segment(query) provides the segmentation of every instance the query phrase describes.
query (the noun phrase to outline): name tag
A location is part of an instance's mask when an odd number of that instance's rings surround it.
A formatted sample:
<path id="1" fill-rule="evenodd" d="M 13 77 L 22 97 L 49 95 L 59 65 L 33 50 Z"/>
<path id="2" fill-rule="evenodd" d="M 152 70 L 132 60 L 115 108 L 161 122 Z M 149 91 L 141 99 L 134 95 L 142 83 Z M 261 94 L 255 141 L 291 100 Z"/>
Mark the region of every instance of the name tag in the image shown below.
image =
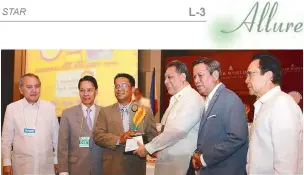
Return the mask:
<path id="1" fill-rule="evenodd" d="M 90 137 L 79 137 L 79 147 L 89 147 L 89 143 Z"/>
<path id="2" fill-rule="evenodd" d="M 35 134 L 35 129 L 31 128 L 24 128 L 24 135 L 29 136 L 34 136 Z"/>

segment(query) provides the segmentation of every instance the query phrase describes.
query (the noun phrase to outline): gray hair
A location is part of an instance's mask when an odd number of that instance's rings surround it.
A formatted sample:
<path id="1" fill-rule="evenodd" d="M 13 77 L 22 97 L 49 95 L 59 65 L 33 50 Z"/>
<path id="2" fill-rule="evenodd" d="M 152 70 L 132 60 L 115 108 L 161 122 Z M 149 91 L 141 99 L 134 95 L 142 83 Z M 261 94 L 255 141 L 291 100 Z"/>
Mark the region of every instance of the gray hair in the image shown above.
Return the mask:
<path id="1" fill-rule="evenodd" d="M 219 79 L 221 75 L 220 64 L 218 61 L 210 58 L 202 57 L 204 58 L 199 58 L 192 63 L 192 65 L 193 67 L 201 63 L 202 63 L 208 66 L 207 67 L 207 68 L 210 74 L 211 75 L 212 75 L 214 71 L 218 71 L 219 73 Z"/>
<path id="2" fill-rule="evenodd" d="M 32 73 L 27 73 L 23 75 L 22 75 L 19 82 L 19 87 L 21 88 L 23 85 L 23 81 L 25 77 L 33 77 L 37 79 L 40 85 L 41 83 L 40 78 L 36 75 Z"/>

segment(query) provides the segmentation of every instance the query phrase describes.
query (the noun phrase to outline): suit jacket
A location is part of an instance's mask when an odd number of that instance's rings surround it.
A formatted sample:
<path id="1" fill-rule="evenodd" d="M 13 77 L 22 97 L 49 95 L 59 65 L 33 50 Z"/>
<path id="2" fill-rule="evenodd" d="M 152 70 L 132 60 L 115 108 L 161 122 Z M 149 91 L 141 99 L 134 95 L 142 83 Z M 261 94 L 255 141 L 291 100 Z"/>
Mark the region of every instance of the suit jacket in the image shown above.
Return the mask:
<path id="1" fill-rule="evenodd" d="M 94 132 L 90 131 L 83 113 L 81 105 L 78 105 L 67 109 L 63 111 L 60 123 L 59 136 L 58 152 L 58 156 L 59 172 L 69 172 L 70 175 L 101 175 L 101 164 L 102 148 L 95 144 L 92 137 L 93 133 Z M 79 147 L 79 137 L 86 137 L 90 137 L 90 148 Z M 101 107 L 96 105 L 96 109 L 95 116 L 93 123 L 93 129 L 96 122 L 97 118 Z M 82 123 L 83 130 L 81 135 L 81 121 Z"/>
<path id="2" fill-rule="evenodd" d="M 156 175 L 185 175 L 189 167 L 189 163 L 192 155 L 196 148 L 196 144 L 198 135 L 199 125 L 200 120 L 203 110 L 204 103 L 203 99 L 198 92 L 197 92 L 189 85 L 178 92 L 173 98 L 177 97 L 177 101 L 173 102 L 173 104 L 169 106 L 164 115 L 162 121 L 163 125 L 165 122 L 165 127 L 163 132 L 158 136 L 152 140 L 149 144 L 145 145 L 147 150 L 151 153 L 158 151 L 155 172 Z"/>
<path id="3" fill-rule="evenodd" d="M 222 84 L 221 84 L 213 96 L 210 102 L 206 112 L 204 112 L 201 122 L 200 127 L 197 145 L 197 151 L 203 154 L 203 158 L 208 167 L 200 168 L 200 174 L 209 175 L 242 175 L 246 174 L 246 156 L 248 148 L 248 131 L 246 114 L 243 103 L 236 94 L 228 89 Z"/>
<path id="4" fill-rule="evenodd" d="M 2 143 L 1 147 L 3 163 L 3 166 L 12 165 L 14 175 L 33 174 L 55 174 L 54 169 L 54 164 L 57 164 L 57 154 L 58 132 L 59 125 L 54 105 L 51 103 L 40 99 L 36 104 L 39 105 L 37 116 L 24 116 L 24 112 L 23 109 L 28 103 L 25 98 L 22 99 L 8 105 L 5 114 L 2 136 Z M 25 136 L 24 133 L 25 123 L 35 123 L 31 120 L 36 120 L 36 129 L 35 127 L 36 134 L 33 136 Z M 13 147 L 12 158 L 11 155 L 12 145 Z"/>
<path id="5" fill-rule="evenodd" d="M 101 108 L 96 124 L 94 132 L 94 140 L 97 145 L 104 147 L 103 157 L 102 170 L 103 175 L 146 175 L 146 158 L 141 158 L 135 155 L 129 155 L 123 154 L 125 147 L 124 145 L 117 145 L 116 146 L 117 142 L 124 133 L 122 121 L 118 103 L 116 103 L 107 107 Z M 138 132 L 146 133 L 145 134 L 149 142 L 157 135 L 156 126 L 152 112 L 150 108 L 145 107 L 146 115 L 137 128 Z M 130 122 L 130 129 L 135 112 L 131 110 L 133 105 L 138 105 L 138 103 L 134 102 L 130 106 L 129 112 Z"/>

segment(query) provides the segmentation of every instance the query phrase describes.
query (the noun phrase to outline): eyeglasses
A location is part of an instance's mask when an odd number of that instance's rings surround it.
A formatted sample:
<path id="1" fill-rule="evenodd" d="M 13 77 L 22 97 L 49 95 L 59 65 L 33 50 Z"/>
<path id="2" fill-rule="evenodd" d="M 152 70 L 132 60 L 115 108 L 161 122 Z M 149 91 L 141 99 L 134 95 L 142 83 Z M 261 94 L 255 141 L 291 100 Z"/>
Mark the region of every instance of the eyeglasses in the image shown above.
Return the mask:
<path id="1" fill-rule="evenodd" d="M 125 89 L 129 87 L 129 85 L 125 83 L 121 83 L 123 84 L 118 84 L 114 86 L 115 89 L 119 89 L 120 88 Z"/>
<path id="2" fill-rule="evenodd" d="M 258 73 L 260 72 L 254 71 L 250 72 L 252 71 L 247 71 L 246 75 L 247 77 L 248 79 L 248 77 L 251 78 L 253 74 Z"/>

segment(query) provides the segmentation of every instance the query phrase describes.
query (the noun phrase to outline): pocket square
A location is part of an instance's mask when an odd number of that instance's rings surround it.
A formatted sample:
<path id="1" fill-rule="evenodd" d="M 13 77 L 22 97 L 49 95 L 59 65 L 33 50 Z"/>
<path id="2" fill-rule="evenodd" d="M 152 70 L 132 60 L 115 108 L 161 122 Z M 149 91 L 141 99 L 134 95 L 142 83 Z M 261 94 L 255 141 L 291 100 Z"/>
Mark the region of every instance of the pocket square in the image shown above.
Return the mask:
<path id="1" fill-rule="evenodd" d="M 216 115 L 212 115 L 208 117 L 207 118 L 207 119 L 216 117 Z"/>

